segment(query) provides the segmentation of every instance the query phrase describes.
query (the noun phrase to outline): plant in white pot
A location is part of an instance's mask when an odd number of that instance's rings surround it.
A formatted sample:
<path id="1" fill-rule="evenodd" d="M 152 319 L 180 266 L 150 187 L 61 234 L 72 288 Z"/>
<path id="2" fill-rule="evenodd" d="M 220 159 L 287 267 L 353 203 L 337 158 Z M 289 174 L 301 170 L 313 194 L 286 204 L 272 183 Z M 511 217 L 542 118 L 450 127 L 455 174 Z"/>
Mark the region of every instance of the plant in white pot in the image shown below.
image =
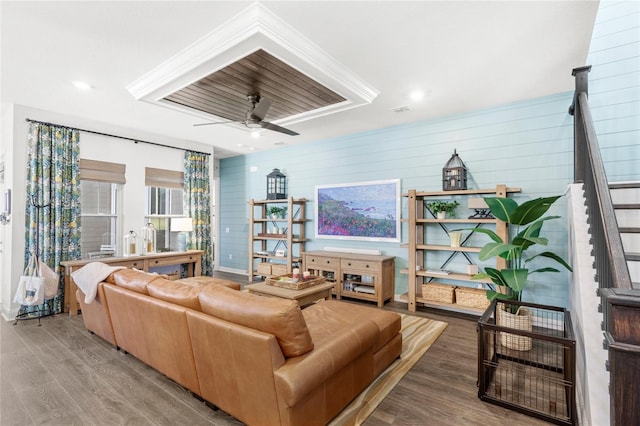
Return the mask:
<path id="1" fill-rule="evenodd" d="M 273 219 L 280 219 L 284 218 L 287 210 L 287 207 L 275 206 L 270 206 L 267 210 L 267 214 Z"/>
<path id="2" fill-rule="evenodd" d="M 455 201 L 435 201 L 427 204 L 428 209 L 439 219 L 445 219 L 448 214 L 451 218 L 455 217 L 455 210 L 459 203 Z"/>
<path id="3" fill-rule="evenodd" d="M 545 221 L 561 218 L 558 216 L 543 216 L 560 196 L 551 197 L 542 197 L 527 201 L 520 205 L 514 199 L 489 197 L 484 198 L 494 216 L 510 225 L 510 229 L 515 228 L 515 235 L 510 242 L 506 242 L 492 230 L 481 228 L 474 230 L 489 236 L 493 241 L 483 246 L 479 254 L 479 259 L 483 261 L 491 258 L 500 257 L 506 260 L 507 267 L 500 270 L 495 268 L 485 267 L 483 272 L 475 275 L 472 279 L 483 280 L 491 280 L 496 286 L 495 290 L 487 290 L 487 296 L 490 300 L 501 299 L 504 309 L 498 309 L 498 325 L 514 328 L 521 326 L 528 331 L 532 330 L 531 314 L 524 306 L 516 311 L 517 306 L 508 304 L 509 300 L 522 301 L 522 293 L 529 282 L 529 276 L 535 273 L 560 272 L 557 268 L 549 266 L 528 270 L 529 263 L 537 258 L 546 258 L 571 271 L 570 265 L 558 255 L 550 251 L 544 251 L 529 255 L 528 250 L 537 245 L 546 246 L 549 239 L 539 236 Z M 531 338 L 524 336 L 501 334 L 502 344 L 513 349 L 522 350 L 531 350 Z"/>

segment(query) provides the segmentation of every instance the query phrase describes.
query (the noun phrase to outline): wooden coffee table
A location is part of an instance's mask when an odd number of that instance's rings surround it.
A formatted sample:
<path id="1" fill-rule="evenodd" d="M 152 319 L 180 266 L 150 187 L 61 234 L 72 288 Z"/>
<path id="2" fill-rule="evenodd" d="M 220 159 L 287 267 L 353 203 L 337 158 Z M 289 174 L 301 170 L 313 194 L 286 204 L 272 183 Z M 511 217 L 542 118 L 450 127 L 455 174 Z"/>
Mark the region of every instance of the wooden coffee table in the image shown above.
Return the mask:
<path id="1" fill-rule="evenodd" d="M 335 283 L 326 283 L 320 284 L 299 290 L 296 290 L 269 285 L 264 282 L 244 286 L 250 293 L 263 296 L 283 298 L 285 299 L 296 300 L 301 307 L 311 304 L 320 299 L 331 299 L 332 291 Z"/>

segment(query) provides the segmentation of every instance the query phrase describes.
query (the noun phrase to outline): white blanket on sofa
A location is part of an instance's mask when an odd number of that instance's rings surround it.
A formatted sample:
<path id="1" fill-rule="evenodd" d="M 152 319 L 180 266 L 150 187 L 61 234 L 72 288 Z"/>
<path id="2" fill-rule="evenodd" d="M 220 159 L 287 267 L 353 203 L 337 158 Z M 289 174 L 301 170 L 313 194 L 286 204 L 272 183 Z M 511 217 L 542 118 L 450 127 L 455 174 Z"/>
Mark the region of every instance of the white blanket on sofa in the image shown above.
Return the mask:
<path id="1" fill-rule="evenodd" d="M 113 266 L 100 262 L 92 262 L 87 264 L 83 267 L 73 272 L 71 276 L 76 285 L 85 294 L 85 303 L 89 304 L 93 302 L 96 296 L 98 284 L 106 278 L 113 272 L 125 268 L 124 266 Z"/>

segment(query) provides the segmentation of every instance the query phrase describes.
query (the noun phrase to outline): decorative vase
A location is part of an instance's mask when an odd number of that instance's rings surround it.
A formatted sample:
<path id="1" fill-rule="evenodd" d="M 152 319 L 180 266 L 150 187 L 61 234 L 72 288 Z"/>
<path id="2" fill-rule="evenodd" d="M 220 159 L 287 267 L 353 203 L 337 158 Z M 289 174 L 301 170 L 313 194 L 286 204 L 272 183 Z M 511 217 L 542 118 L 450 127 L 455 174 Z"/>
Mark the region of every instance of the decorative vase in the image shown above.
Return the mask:
<path id="1" fill-rule="evenodd" d="M 525 307 L 520 307 L 515 314 L 498 307 L 498 315 L 497 322 L 499 326 L 516 330 L 521 330 L 531 332 L 532 330 L 532 313 Z M 520 351 L 527 351 L 532 349 L 532 341 L 531 337 L 511 333 L 501 332 L 500 335 L 500 343 L 507 348 Z"/>
<path id="2" fill-rule="evenodd" d="M 437 214 L 437 219 L 439 219 L 441 220 L 446 218 L 446 211 L 438 211 Z"/>
<path id="3" fill-rule="evenodd" d="M 460 247 L 462 233 L 460 232 L 449 232 L 450 240 L 450 246 L 453 247 Z"/>

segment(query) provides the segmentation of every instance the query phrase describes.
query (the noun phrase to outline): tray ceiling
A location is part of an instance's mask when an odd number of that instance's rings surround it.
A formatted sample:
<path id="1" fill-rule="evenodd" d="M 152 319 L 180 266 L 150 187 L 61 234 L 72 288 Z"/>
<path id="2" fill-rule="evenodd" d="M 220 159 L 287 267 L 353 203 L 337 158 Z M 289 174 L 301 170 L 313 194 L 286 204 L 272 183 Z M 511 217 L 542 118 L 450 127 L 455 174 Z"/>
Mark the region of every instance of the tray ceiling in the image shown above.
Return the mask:
<path id="1" fill-rule="evenodd" d="M 208 34 L 130 84 L 127 88 L 137 99 L 184 111 L 208 121 L 219 122 L 245 119 L 248 95 L 259 95 L 273 102 L 266 119 L 283 126 L 370 104 L 379 92 L 260 3 L 254 3 Z M 241 129 L 251 130 L 236 123 L 226 123 Z"/>
<path id="2" fill-rule="evenodd" d="M 244 120 L 248 105 L 247 95 L 257 95 L 272 101 L 272 106 L 268 109 L 267 120 L 278 120 L 340 103 L 346 99 L 265 51 L 261 49 L 163 98 L 167 101 L 230 120 Z"/>

